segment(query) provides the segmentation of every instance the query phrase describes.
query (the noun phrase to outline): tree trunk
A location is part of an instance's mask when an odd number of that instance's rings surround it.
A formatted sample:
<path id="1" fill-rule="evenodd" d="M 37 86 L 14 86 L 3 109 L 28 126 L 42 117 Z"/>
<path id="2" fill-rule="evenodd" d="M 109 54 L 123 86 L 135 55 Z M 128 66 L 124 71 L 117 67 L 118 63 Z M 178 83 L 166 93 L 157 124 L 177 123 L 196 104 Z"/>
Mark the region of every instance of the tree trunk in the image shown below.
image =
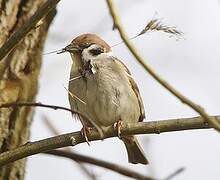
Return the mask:
<path id="1" fill-rule="evenodd" d="M 38 79 L 41 65 L 43 44 L 48 30 L 49 25 L 52 20 L 54 15 L 54 11 L 43 19 L 41 23 L 28 34 L 16 47 L 11 53 L 0 62 L 0 104 L 22 101 L 34 101 L 36 96 L 38 84 Z M 29 131 L 33 113 L 32 108 L 24 107 L 20 108 L 3 109 L 0 110 L 0 152 L 2 152 L 15 148 L 20 145 L 27 143 L 29 138 Z M 0 48 L 15 30 L 24 23 L 46 0 L 0 0 Z M 0 180 L 22 180 L 24 177 L 25 160 L 20 160 L 16 162 L 0 168 Z"/>

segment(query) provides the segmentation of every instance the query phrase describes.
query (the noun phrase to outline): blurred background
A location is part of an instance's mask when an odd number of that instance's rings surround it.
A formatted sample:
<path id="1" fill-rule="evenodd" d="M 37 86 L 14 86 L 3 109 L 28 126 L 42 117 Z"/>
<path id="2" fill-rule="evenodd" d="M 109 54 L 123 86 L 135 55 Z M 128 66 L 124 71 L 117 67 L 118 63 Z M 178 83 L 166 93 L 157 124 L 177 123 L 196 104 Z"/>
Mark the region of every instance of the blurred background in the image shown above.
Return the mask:
<path id="1" fill-rule="evenodd" d="M 178 39 L 162 32 L 149 33 L 132 41 L 148 63 L 152 65 L 155 70 L 182 93 L 204 107 L 210 115 L 219 115 L 220 87 L 219 79 L 220 75 L 219 63 L 220 52 L 219 48 L 220 36 L 220 4 L 218 0 L 209 1 L 205 0 L 184 0 L 180 1 L 172 0 L 115 0 L 120 16 L 128 34 L 131 37 L 139 33 L 150 20 L 155 17 L 162 18 L 162 22 L 167 25 L 176 26 L 178 30 L 184 32 L 184 38 Z M 148 166 L 128 164 L 125 147 L 119 139 L 114 138 L 96 142 L 91 142 L 91 147 L 84 143 L 73 148 L 74 151 L 128 167 L 139 172 L 158 178 L 162 178 L 181 167 L 186 167 L 185 171 L 174 179 L 180 180 L 193 179 L 220 179 L 219 167 L 220 163 L 220 134 L 212 130 L 196 130 L 161 134 L 159 135 L 148 135 L 138 136 L 150 162 Z M 121 41 L 117 31 L 112 31 L 112 21 L 105 1 L 97 0 L 77 0 L 73 1 L 63 0 L 58 4 L 58 12 L 48 34 L 44 52 L 60 49 L 68 44 L 74 37 L 87 32 L 98 34 L 112 46 Z M 197 116 L 197 114 L 174 97 L 151 77 L 135 60 L 125 46 L 121 44 L 113 48 L 114 54 L 122 60 L 131 71 L 138 85 L 144 101 L 147 116 L 146 120 L 159 120 Z M 67 87 L 71 65 L 71 60 L 69 54 L 53 54 L 43 56 L 43 64 L 41 74 L 37 101 L 44 103 L 69 107 L 68 94 L 64 87 Z M 28 158 L 26 180 L 51 179 L 56 180 L 63 179 L 67 180 L 76 179 L 89 179 L 79 168 L 77 163 L 57 157 L 45 155 L 36 155 Z M 31 141 L 43 139 L 54 135 L 45 124 L 43 116 L 46 115 L 52 124 L 58 129 L 60 134 L 81 130 L 81 124 L 73 119 L 70 113 L 61 110 L 57 111 L 37 108 L 31 131 Z M 116 173 L 90 165 L 86 165 L 90 171 L 96 175 L 98 179 L 129 179 Z"/>

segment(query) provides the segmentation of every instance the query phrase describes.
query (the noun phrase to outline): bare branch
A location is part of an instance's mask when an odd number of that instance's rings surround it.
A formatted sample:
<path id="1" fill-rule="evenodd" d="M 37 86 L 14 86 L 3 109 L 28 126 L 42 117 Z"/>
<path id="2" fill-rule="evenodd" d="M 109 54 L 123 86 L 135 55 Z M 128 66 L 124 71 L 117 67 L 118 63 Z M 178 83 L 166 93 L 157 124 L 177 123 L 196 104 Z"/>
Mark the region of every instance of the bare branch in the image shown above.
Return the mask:
<path id="1" fill-rule="evenodd" d="M 30 156 L 35 154 L 44 152 L 59 148 L 70 146 L 74 146 L 85 142 L 85 138 L 82 136 L 81 132 L 74 132 L 57 136 L 38 141 L 28 143 L 15 149 L 4 152 L 0 154 L 0 167 L 14 161 Z M 207 123 L 205 123 L 202 117 L 196 117 L 192 118 L 176 119 L 169 120 L 155 121 L 147 122 L 143 122 L 124 124 L 121 128 L 121 135 L 144 134 L 158 134 L 164 132 L 168 132 L 188 130 L 198 129 L 202 129 L 213 128 Z M 105 138 L 117 137 L 117 129 L 111 126 L 104 130 Z M 88 133 L 88 137 L 90 141 L 100 140 L 100 135 L 96 130 L 92 130 Z M 212 116 L 208 118 L 220 122 L 220 116 Z"/>
<path id="2" fill-rule="evenodd" d="M 108 169 L 128 177 L 140 180 L 153 180 L 157 178 L 154 178 L 144 175 L 119 165 L 101 160 L 96 158 L 94 158 L 76 153 L 62 150 L 53 150 L 51 151 L 45 152 L 45 154 L 53 155 L 61 157 L 64 157 L 72 160 L 75 161 L 83 163 L 87 163 L 101 167 Z M 165 178 L 161 178 L 164 180 L 170 180 L 181 173 L 186 169 L 184 168 L 180 168 L 173 172 Z"/>
<path id="3" fill-rule="evenodd" d="M 155 72 L 153 68 L 149 66 L 146 62 L 140 55 L 136 49 L 130 41 L 125 32 L 121 24 L 120 19 L 117 12 L 112 0 L 107 0 L 108 7 L 114 23 L 119 32 L 120 35 L 125 44 L 136 59 L 152 77 L 156 80 L 171 93 L 178 98 L 181 102 L 186 104 L 202 116 L 206 122 L 207 121 L 211 125 L 217 130 L 220 131 L 220 126 L 219 122 L 215 121 L 215 119 L 211 118 L 202 107 L 192 101 L 186 97 L 178 91 L 173 87 L 166 81 Z"/>
<path id="4" fill-rule="evenodd" d="M 41 19 L 47 15 L 50 11 L 54 9 L 57 4 L 60 0 L 47 0 L 35 13 L 32 17 L 13 34 L 12 35 L 3 45 L 0 49 L 0 61 L 17 45 L 30 30 L 34 28 Z"/>
<path id="5" fill-rule="evenodd" d="M 77 154 L 79 153 L 74 153 L 66 151 L 58 150 L 51 150 L 53 151 L 46 152 L 46 154 L 59 156 L 74 160 L 75 161 L 84 162 L 82 163 L 87 163 L 101 167 L 108 169 L 123 175 L 125 176 L 134 178 L 140 180 L 153 180 L 153 178 L 145 176 L 139 173 L 116 164 L 108 162 L 98 159 L 83 155 Z"/>

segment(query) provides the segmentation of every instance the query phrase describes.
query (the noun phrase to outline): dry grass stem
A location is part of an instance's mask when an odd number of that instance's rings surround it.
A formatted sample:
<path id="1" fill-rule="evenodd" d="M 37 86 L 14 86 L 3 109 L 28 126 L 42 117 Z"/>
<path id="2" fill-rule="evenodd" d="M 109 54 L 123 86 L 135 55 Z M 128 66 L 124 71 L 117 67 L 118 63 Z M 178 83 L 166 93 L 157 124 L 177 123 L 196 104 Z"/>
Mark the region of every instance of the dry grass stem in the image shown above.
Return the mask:
<path id="1" fill-rule="evenodd" d="M 83 104 L 86 105 L 86 103 L 78 97 L 71 92 L 64 86 L 65 89 L 72 98 L 77 100 Z"/>

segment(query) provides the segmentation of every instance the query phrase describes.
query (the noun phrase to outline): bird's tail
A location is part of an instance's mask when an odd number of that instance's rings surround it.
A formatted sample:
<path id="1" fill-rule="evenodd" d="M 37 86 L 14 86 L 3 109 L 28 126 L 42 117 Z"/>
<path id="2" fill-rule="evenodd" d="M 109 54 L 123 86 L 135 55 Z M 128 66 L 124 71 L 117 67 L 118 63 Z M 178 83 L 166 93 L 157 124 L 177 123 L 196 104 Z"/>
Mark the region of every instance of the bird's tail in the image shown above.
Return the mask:
<path id="1" fill-rule="evenodd" d="M 127 152 L 128 156 L 128 161 L 131 163 L 135 164 L 139 163 L 144 164 L 148 164 L 148 161 L 144 154 L 143 150 L 138 142 L 138 140 L 133 136 L 124 136 L 126 137 L 122 137 L 122 139 L 126 147 Z"/>

